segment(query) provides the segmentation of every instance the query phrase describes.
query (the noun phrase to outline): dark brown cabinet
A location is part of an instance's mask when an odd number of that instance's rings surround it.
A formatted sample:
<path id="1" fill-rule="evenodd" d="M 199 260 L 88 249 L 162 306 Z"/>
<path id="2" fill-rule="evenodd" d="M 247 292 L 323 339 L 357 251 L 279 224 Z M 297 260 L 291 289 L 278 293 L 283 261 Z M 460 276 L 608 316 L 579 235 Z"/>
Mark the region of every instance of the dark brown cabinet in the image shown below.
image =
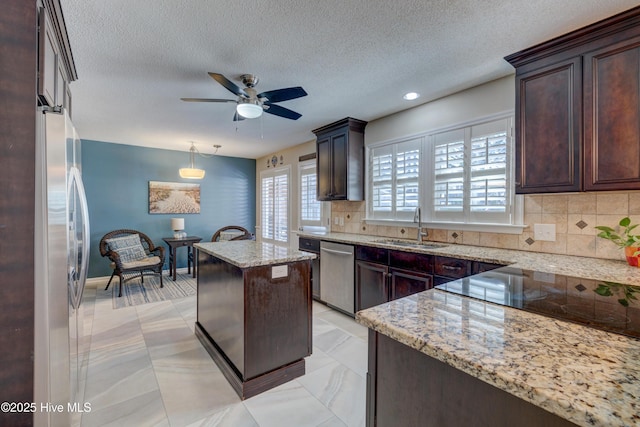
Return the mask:
<path id="1" fill-rule="evenodd" d="M 581 110 L 581 58 L 571 58 L 565 61 L 521 74 L 516 77 L 517 98 L 516 115 L 519 119 L 516 126 L 516 178 L 516 189 L 518 193 L 578 191 L 580 187 L 580 160 Z"/>
<path id="2" fill-rule="evenodd" d="M 318 179 L 317 194 L 317 199 L 322 201 L 343 200 L 359 201 L 364 200 L 364 130 L 366 122 L 351 118 L 347 118 L 312 131 L 316 134 L 317 174 Z"/>
<path id="3" fill-rule="evenodd" d="M 432 288 L 433 256 L 366 246 L 357 246 L 356 251 L 356 311 L 364 309 Z"/>
<path id="4" fill-rule="evenodd" d="M 320 292 L 321 290 L 320 261 L 320 241 L 321 240 L 303 237 L 299 237 L 299 250 L 310 252 L 316 254 L 316 258 L 311 261 L 311 279 L 310 277 L 313 300 L 321 300 Z"/>
<path id="5" fill-rule="evenodd" d="M 412 271 L 391 268 L 389 269 L 390 291 L 390 300 L 394 300 L 400 298 L 424 291 L 433 287 L 433 275 Z"/>
<path id="6" fill-rule="evenodd" d="M 640 58 L 640 6 L 628 11 L 504 58 L 516 68 L 516 193 L 537 193 L 606 190 L 625 190 L 640 189 Z"/>
<path id="7" fill-rule="evenodd" d="M 45 7 L 40 7 L 38 22 L 39 29 L 38 40 L 38 73 L 37 88 L 40 104 L 52 107 L 64 107 L 71 117 L 71 92 L 69 88 L 69 83 L 77 78 L 74 64 L 71 56 L 67 33 L 60 31 L 59 25 L 52 25 L 52 17 L 61 9 L 57 1 L 44 0 Z"/>
<path id="8" fill-rule="evenodd" d="M 503 264 L 499 264 L 484 262 L 474 261 L 472 267 L 472 274 L 476 274 L 502 267 L 504 266 Z"/>
<path id="9" fill-rule="evenodd" d="M 585 152 L 584 175 L 584 190 L 616 190 L 640 188 L 640 100 L 639 96 L 640 84 L 640 36 L 584 54 L 584 146 Z"/>
<path id="10" fill-rule="evenodd" d="M 378 264 L 362 261 L 356 261 L 356 311 L 361 310 L 381 304 L 385 303 L 389 301 L 389 283 L 388 279 L 389 269 L 388 265 Z"/>
<path id="11" fill-rule="evenodd" d="M 576 425 L 494 386 L 382 334 L 370 329 L 368 341 L 368 361 L 366 403 L 366 426 L 372 427 L 421 426 L 453 427 L 504 426 L 535 427 L 575 427 Z"/>
<path id="12" fill-rule="evenodd" d="M 245 399 L 305 374 L 305 358 L 312 353 L 312 302 L 309 289 L 310 264 L 308 260 L 291 261 L 284 264 L 251 266 L 242 268 L 200 249 L 198 253 L 197 302 L 197 320 L 195 326 L 195 334 L 241 399 Z M 273 274 L 273 268 L 285 266 L 286 276 Z"/>
<path id="13" fill-rule="evenodd" d="M 468 260 L 446 257 L 440 256 L 436 256 L 434 260 L 434 285 L 439 285 L 454 280 L 472 275 L 472 262 Z"/>

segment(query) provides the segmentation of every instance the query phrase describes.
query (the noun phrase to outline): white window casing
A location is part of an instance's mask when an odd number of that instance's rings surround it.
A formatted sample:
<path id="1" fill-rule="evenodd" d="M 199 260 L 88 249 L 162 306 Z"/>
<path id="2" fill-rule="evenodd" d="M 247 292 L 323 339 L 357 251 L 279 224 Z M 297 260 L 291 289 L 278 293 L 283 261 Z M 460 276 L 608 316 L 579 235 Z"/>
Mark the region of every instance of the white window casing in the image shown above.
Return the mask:
<path id="1" fill-rule="evenodd" d="M 367 147 L 368 175 L 368 185 L 367 222 L 392 225 L 389 222 L 412 222 L 415 207 L 422 206 L 423 220 L 427 227 L 436 228 L 514 233 L 522 233 L 522 197 L 515 196 L 513 150 L 513 113 L 494 116 L 441 130 L 433 131 L 403 139 Z"/>
<path id="2" fill-rule="evenodd" d="M 312 161 L 300 163 L 299 168 L 300 185 L 299 189 L 300 193 L 299 222 L 300 227 L 311 226 L 322 226 L 323 210 L 322 202 L 317 200 L 317 182 L 316 163 L 313 159 Z"/>

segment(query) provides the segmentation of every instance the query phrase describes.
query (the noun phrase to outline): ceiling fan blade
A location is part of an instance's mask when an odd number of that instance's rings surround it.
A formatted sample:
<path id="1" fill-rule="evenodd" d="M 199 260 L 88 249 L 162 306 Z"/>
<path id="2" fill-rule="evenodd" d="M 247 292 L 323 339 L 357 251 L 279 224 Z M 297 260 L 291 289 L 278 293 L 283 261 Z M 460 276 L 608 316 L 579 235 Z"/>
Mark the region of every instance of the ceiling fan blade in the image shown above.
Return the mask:
<path id="1" fill-rule="evenodd" d="M 209 72 L 208 74 L 215 80 L 224 87 L 231 92 L 238 96 L 241 96 L 249 99 L 249 95 L 243 90 L 224 76 L 222 74 L 214 73 Z"/>
<path id="2" fill-rule="evenodd" d="M 293 120 L 299 119 L 302 115 L 296 112 L 278 105 L 273 104 L 266 102 L 262 105 L 269 108 L 265 108 L 264 112 Z"/>
<path id="3" fill-rule="evenodd" d="M 236 111 L 235 111 L 233 119 L 233 121 L 241 121 L 246 119 Z"/>
<path id="4" fill-rule="evenodd" d="M 217 99 L 197 98 L 179 98 L 183 101 L 190 102 L 207 102 L 228 103 L 234 103 L 238 102 L 236 100 L 222 99 Z"/>
<path id="5" fill-rule="evenodd" d="M 257 95 L 260 98 L 267 98 L 268 101 L 272 103 L 281 102 L 302 97 L 307 96 L 306 91 L 301 87 L 292 87 L 263 92 Z"/>

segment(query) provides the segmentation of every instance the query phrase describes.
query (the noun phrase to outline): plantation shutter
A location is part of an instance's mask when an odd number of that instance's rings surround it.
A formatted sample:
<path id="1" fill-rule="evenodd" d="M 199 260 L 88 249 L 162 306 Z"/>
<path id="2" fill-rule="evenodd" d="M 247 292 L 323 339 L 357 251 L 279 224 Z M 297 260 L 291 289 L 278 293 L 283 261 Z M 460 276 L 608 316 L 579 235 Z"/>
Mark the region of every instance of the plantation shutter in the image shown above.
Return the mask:
<path id="1" fill-rule="evenodd" d="M 419 180 L 420 164 L 421 138 L 410 140 L 378 147 L 371 148 L 369 158 L 370 174 L 369 172 L 370 191 L 369 212 L 372 218 L 381 219 L 391 219 L 406 218 L 411 215 L 419 203 L 420 184 Z"/>
<path id="2" fill-rule="evenodd" d="M 409 212 L 413 213 L 419 205 L 419 181 L 420 159 L 420 149 L 421 143 L 420 139 L 400 143 L 395 146 L 395 183 L 396 191 L 395 208 L 396 212 Z"/>
<path id="3" fill-rule="evenodd" d="M 372 186 L 371 184 L 371 204 L 373 212 L 391 212 L 393 207 L 393 195 L 392 191 L 393 173 L 393 146 L 387 146 L 385 147 L 375 148 L 371 150 L 371 160 L 370 165 Z"/>
<path id="4" fill-rule="evenodd" d="M 507 126 L 506 120 L 501 120 L 471 127 L 470 187 L 469 204 L 472 217 L 481 214 L 503 214 L 507 213 L 510 202 L 509 198 L 507 165 L 508 159 Z"/>
<path id="5" fill-rule="evenodd" d="M 289 221 L 288 214 L 289 208 L 288 204 L 289 196 L 289 175 L 288 171 L 284 171 L 276 172 L 263 175 L 261 189 L 261 202 L 262 234 L 262 239 L 284 242 L 288 241 Z"/>
<path id="6" fill-rule="evenodd" d="M 434 216 L 439 219 L 456 219 L 464 213 L 465 185 L 465 133 L 464 128 L 435 135 L 434 142 L 434 179 L 433 202 Z"/>
<path id="7" fill-rule="evenodd" d="M 317 195 L 317 178 L 315 163 L 301 167 L 300 174 L 300 215 L 301 225 L 321 225 L 321 203 L 316 199 Z"/>

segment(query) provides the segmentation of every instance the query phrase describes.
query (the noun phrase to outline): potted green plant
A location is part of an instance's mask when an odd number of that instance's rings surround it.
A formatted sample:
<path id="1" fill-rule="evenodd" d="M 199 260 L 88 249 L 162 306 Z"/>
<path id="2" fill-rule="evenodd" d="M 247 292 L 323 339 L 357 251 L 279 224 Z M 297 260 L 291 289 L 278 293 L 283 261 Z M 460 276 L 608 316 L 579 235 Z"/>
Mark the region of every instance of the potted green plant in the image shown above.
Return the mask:
<path id="1" fill-rule="evenodd" d="M 596 229 L 600 230 L 598 237 L 609 240 L 618 246 L 624 248 L 627 261 L 629 265 L 637 267 L 639 265 L 640 245 L 640 235 L 634 235 L 630 233 L 640 224 L 631 224 L 631 221 L 629 217 L 625 217 L 620 220 L 619 225 L 621 227 L 621 231 L 619 232 L 612 228 L 607 226 L 595 226 Z"/>

